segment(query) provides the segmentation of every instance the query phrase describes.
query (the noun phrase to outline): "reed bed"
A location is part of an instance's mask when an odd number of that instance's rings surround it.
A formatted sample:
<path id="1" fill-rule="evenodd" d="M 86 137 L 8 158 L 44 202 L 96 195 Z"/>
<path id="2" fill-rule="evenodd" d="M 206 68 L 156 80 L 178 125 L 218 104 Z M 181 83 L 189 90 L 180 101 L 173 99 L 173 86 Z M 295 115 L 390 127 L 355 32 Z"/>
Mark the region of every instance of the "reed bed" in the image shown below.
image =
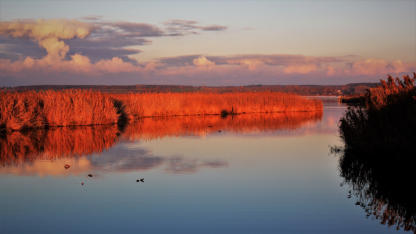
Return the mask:
<path id="1" fill-rule="evenodd" d="M 201 115 L 235 114 L 248 113 L 264 113 L 287 112 L 322 111 L 322 102 L 318 100 L 312 100 L 293 94 L 270 92 L 236 92 L 234 93 L 157 93 L 133 94 L 124 94 L 112 95 L 113 98 L 121 101 L 124 105 L 124 110 L 129 119 L 137 119 L 141 117 L 157 117 L 178 116 Z"/>
<path id="2" fill-rule="evenodd" d="M 411 102 L 415 93 L 416 88 L 415 87 L 416 77 L 416 73 L 413 73 L 413 78 L 408 75 L 404 75 L 402 79 L 398 77 L 394 78 L 389 75 L 386 81 L 381 79 L 381 86 L 370 88 L 366 96 L 366 104 L 368 109 L 374 110 L 378 110 L 389 105 L 395 105 L 396 103 L 404 101 Z"/>
<path id="3" fill-rule="evenodd" d="M 40 128 L 52 126 L 89 125 L 116 123 L 118 120 L 117 110 L 113 103 L 113 101 L 110 97 L 99 92 L 95 92 L 86 90 L 65 90 L 61 91 L 45 90 L 47 91 L 7 92 L 0 92 L 0 128 L 15 130 L 19 130 L 33 128 Z"/>
<path id="4" fill-rule="evenodd" d="M 366 107 L 349 108 L 345 115 L 340 121 L 340 129 L 341 137 L 346 141 L 346 145 L 360 151 L 369 151 L 369 156 L 374 155 L 371 148 L 388 150 L 395 152 L 399 149 L 406 149 L 410 152 L 415 151 L 411 144 L 416 138 L 414 133 L 416 129 L 416 122 L 414 121 L 416 116 L 416 89 L 415 85 L 416 77 L 415 73 L 411 79 L 409 76 L 404 76 L 402 80 L 398 78 L 394 79 L 389 76 L 388 81 L 381 81 L 381 86 L 370 89 L 366 95 Z M 404 157 L 407 155 L 402 155 L 399 157 Z"/>
<path id="5" fill-rule="evenodd" d="M 317 100 L 310 100 L 300 96 L 292 94 L 269 92 L 241 92 L 220 94 L 216 93 L 155 93 L 133 94 L 105 94 L 98 91 L 69 89 L 61 91 L 48 90 L 42 91 L 9 92 L 5 91 L 0 92 L 0 130 L 19 130 L 35 128 L 43 128 L 53 126 L 65 126 L 111 124 L 148 117 L 186 116 L 191 115 L 222 115 L 246 113 L 302 112 L 317 111 L 322 111 L 322 102 Z"/>

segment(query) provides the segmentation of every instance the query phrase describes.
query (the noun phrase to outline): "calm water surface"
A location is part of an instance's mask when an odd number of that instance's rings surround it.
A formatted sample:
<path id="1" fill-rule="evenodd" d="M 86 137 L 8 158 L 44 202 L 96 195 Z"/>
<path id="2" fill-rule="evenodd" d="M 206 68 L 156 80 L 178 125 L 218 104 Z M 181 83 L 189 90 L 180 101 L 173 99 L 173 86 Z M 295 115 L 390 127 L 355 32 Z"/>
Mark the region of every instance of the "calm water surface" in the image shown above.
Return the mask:
<path id="1" fill-rule="evenodd" d="M 338 167 L 338 157 L 330 153 L 330 146 L 343 144 L 338 136 L 337 123 L 346 108 L 332 101 L 324 104 L 324 114 L 258 115 L 221 118 L 217 116 L 204 118 L 196 117 L 161 119 L 148 119 L 128 126 L 120 130 L 116 126 L 91 128 L 59 129 L 22 134 L 14 134 L 1 142 L 0 187 L 0 233 L 7 233 L 333 233 L 398 233 L 395 228 L 380 224 L 380 220 L 370 216 L 367 219 L 362 207 L 355 205 L 354 197 L 349 198 L 349 186 L 340 186 L 343 182 Z M 135 181 L 144 177 L 144 183 Z M 70 167 L 65 169 L 67 163 Z"/>

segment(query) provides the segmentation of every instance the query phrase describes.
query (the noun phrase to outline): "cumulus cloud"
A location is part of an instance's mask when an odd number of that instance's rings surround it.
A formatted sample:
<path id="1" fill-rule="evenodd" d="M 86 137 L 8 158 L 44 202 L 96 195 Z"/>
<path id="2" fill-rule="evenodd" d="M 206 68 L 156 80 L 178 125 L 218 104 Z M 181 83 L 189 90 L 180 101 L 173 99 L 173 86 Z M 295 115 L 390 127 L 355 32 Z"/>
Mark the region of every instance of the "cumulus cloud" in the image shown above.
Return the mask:
<path id="1" fill-rule="evenodd" d="M 16 21 L 0 22 L 0 33 L 2 40 L 10 42 L 12 38 L 16 38 L 19 43 L 26 44 L 24 40 L 29 39 L 37 43 L 39 47 L 45 49 L 46 53 L 43 57 L 37 56 L 28 56 L 14 60 L 3 58 L 0 67 L 3 71 L 15 72 L 26 71 L 31 69 L 44 70 L 50 72 L 64 72 L 87 73 L 94 75 L 102 73 L 112 73 L 140 71 L 143 68 L 135 65 L 127 56 L 141 51 L 136 49 L 124 48 L 126 46 L 137 44 L 145 44 L 147 40 L 140 37 L 149 36 L 156 36 L 160 34 L 160 30 L 149 25 L 141 24 L 112 23 L 103 25 L 91 24 L 74 20 L 26 20 L 24 21 Z M 119 40 L 114 36 L 119 36 L 125 40 Z M 6 56 L 11 52 L 6 50 Z M 93 62 L 88 55 L 92 55 Z M 72 52 L 69 51 L 73 45 Z"/>
<path id="2" fill-rule="evenodd" d="M 200 56 L 197 58 L 193 59 L 193 64 L 196 66 L 203 67 L 207 67 L 214 66 L 215 64 L 215 63 L 209 60 L 204 56 Z"/>
<path id="3" fill-rule="evenodd" d="M 90 25 L 76 20 L 45 20 L 41 19 L 39 20 L 35 20 L 0 22 L 0 35 L 10 36 L 16 38 L 29 38 L 35 40 L 39 45 L 47 51 L 47 56 L 49 60 L 58 59 L 63 59 L 69 50 L 69 46 L 65 44 L 64 39 L 80 38 L 84 38 L 89 35 L 91 29 Z"/>
<path id="4" fill-rule="evenodd" d="M 21 20 L 0 22 L 0 41 L 2 45 L 0 48 L 0 58 L 13 60 L 22 60 L 27 56 L 36 59 L 50 60 L 51 62 L 71 59 L 76 54 L 87 56 L 93 64 L 101 60 L 111 60 L 115 57 L 120 58 L 125 62 L 137 64 L 137 61 L 130 56 L 138 54 L 142 51 L 132 47 L 146 45 L 152 43 L 148 38 L 159 37 L 186 35 L 189 30 L 212 31 L 226 30 L 225 26 L 216 25 L 200 26 L 197 21 L 175 20 L 167 25 L 171 25 L 163 28 L 150 24 L 133 22 L 104 22 L 100 16 L 90 16 L 82 18 L 89 22 L 83 22 L 76 20 L 55 19 L 47 20 L 42 19 L 36 20 Z M 174 24 L 181 28 L 172 29 Z"/>

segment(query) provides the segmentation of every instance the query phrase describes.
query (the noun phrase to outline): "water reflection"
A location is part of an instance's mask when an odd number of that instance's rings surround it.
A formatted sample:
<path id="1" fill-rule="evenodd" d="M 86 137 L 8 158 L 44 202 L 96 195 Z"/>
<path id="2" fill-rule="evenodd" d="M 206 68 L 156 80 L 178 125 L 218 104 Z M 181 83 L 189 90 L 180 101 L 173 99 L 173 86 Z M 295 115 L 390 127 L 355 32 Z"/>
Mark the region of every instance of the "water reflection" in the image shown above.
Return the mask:
<path id="1" fill-rule="evenodd" d="M 101 152 L 113 146 L 118 140 L 120 133 L 116 126 L 108 126 L 79 127 L 73 128 L 58 128 L 46 130 L 42 129 L 24 132 L 15 132 L 8 134 L 4 137 L 0 138 L 0 166 L 18 165 L 37 160 L 55 160 L 60 158 L 73 157 L 77 157 Z"/>
<path id="2" fill-rule="evenodd" d="M 292 130 L 300 127 L 309 122 L 316 122 L 322 118 L 322 112 L 294 112 L 290 113 L 256 114 L 249 114 L 230 116 L 226 118 L 222 118 L 218 116 L 214 116 L 196 117 L 192 116 L 163 118 L 145 118 L 140 121 L 129 124 L 124 131 L 123 137 L 132 140 L 149 140 L 171 136 L 203 136 L 221 131 L 228 131 L 238 133 L 244 133 L 263 132 L 279 130 Z"/>
<path id="3" fill-rule="evenodd" d="M 331 148 L 341 155 L 339 162 L 340 175 L 344 178 L 344 184 L 350 187 L 347 197 L 356 199 L 355 205 L 362 207 L 368 218 L 374 218 L 380 221 L 380 223 L 401 230 L 416 232 L 416 194 L 414 188 L 414 170 L 416 163 L 413 155 L 409 155 L 406 150 L 393 146 L 388 146 L 378 149 L 370 146 L 365 150 L 358 150 L 354 148 L 351 139 L 345 139 L 345 149 Z"/>
<path id="4" fill-rule="evenodd" d="M 193 158 L 186 158 L 180 155 L 166 156 L 153 155 L 153 153 L 141 148 L 129 149 L 121 147 L 116 147 L 119 142 L 143 140 L 147 141 L 172 136 L 202 136 L 227 132 L 238 133 L 269 132 L 280 130 L 292 130 L 311 123 L 318 121 L 322 118 L 322 112 L 296 112 L 292 113 L 254 114 L 231 116 L 224 118 L 217 116 L 192 117 L 146 118 L 123 127 L 112 125 L 108 126 L 79 127 L 67 128 L 41 129 L 25 132 L 13 132 L 0 139 L 0 173 L 9 173 L 21 175 L 59 175 L 78 174 L 91 170 L 123 172 L 145 170 L 164 165 L 166 173 L 193 173 L 202 168 L 211 168 L 228 167 L 228 162 L 217 159 L 204 160 Z M 117 153 L 106 153 L 110 148 Z M 65 168 L 66 163 L 71 168 Z"/>

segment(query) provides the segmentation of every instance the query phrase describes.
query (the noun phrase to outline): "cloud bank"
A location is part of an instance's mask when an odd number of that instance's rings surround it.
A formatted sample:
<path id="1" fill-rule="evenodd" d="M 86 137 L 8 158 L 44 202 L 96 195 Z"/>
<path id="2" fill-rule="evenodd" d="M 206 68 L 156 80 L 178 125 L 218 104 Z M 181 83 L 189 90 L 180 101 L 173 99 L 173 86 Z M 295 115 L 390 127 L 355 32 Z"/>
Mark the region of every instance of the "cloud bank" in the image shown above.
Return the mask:
<path id="1" fill-rule="evenodd" d="M 166 57 L 144 62 L 135 60 L 130 56 L 142 53 L 136 46 L 145 46 L 151 43 L 153 38 L 166 37 L 176 37 L 213 31 L 224 31 L 228 27 L 219 25 L 200 25 L 197 21 L 185 20 L 172 20 L 164 23 L 162 27 L 150 24 L 130 22 L 104 22 L 97 16 L 84 21 L 59 19 L 55 20 L 23 20 L 0 22 L 0 85 L 29 84 L 133 84 L 141 83 L 150 84 L 224 85 L 269 84 L 310 84 L 314 83 L 329 84 L 375 81 L 384 78 L 386 74 L 408 73 L 416 70 L 416 63 L 398 60 L 392 61 L 374 58 L 363 58 L 359 56 L 313 56 L 282 54 L 249 54 L 218 56 L 200 54 Z"/>

